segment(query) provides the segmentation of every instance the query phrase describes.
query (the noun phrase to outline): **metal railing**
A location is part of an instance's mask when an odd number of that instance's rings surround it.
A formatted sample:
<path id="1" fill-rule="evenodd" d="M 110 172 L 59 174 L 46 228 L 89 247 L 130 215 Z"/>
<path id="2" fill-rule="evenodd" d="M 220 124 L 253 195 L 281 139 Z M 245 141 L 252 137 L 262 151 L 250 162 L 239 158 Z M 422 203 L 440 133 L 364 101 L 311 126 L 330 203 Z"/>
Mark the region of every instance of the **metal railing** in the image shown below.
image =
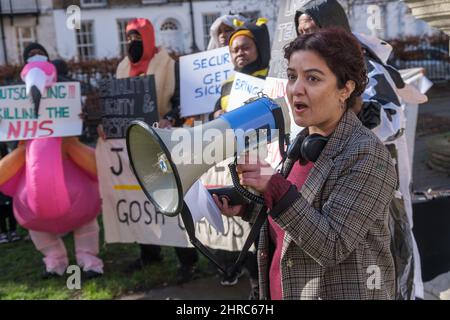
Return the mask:
<path id="1" fill-rule="evenodd" d="M 441 34 L 424 37 L 417 37 L 405 39 L 396 39 L 387 41 L 393 46 L 393 53 L 389 59 L 389 63 L 399 69 L 414 68 L 420 67 L 425 69 L 425 73 L 428 78 L 435 82 L 445 82 L 450 81 L 450 73 L 449 38 L 446 34 L 442 33 Z"/>

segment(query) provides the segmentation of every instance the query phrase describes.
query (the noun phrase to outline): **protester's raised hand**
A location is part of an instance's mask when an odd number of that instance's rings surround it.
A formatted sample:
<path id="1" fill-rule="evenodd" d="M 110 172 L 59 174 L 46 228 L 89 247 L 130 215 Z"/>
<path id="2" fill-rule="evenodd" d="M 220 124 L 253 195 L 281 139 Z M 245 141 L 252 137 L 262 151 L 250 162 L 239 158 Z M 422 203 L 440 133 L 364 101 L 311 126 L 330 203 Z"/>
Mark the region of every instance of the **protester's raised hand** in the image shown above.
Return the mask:
<path id="1" fill-rule="evenodd" d="M 63 150 L 78 142 L 78 138 L 73 136 L 62 137 L 62 146 Z"/>
<path id="2" fill-rule="evenodd" d="M 106 140 L 106 135 L 103 129 L 103 127 L 100 123 L 97 127 L 97 133 L 100 139 L 101 138 L 102 140 Z"/>
<path id="3" fill-rule="evenodd" d="M 166 119 L 160 119 L 158 123 L 158 127 L 164 129 L 169 129 L 173 126 L 172 125 L 171 121 L 170 121 Z"/>
<path id="4" fill-rule="evenodd" d="M 88 113 L 84 111 L 83 111 L 79 114 L 78 115 L 78 116 L 82 121 L 86 121 L 88 118 Z"/>

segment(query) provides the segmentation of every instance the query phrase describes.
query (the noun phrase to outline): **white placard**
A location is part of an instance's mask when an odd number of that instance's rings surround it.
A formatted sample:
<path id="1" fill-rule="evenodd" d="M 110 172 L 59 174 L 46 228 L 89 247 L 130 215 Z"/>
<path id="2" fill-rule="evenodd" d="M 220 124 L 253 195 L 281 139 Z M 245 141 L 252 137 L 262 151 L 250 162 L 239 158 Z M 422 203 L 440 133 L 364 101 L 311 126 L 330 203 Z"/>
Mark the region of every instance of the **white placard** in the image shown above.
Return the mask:
<path id="1" fill-rule="evenodd" d="M 225 47 L 217 49 L 180 57 L 181 103 L 181 116 L 185 117 L 213 112 L 216 101 L 220 98 L 221 91 L 221 87 L 225 80 L 232 76 L 234 72 L 234 68 L 231 59 L 228 47 Z"/>
<path id="2" fill-rule="evenodd" d="M 77 136 L 81 134 L 82 130 L 81 109 L 80 86 L 78 82 L 66 82 L 62 83 L 57 83 L 48 89 L 46 95 L 41 98 L 39 110 L 39 115 L 36 119 L 33 102 L 26 94 L 26 85 L 4 86 L 0 87 L 0 141 L 12 141 L 52 137 Z"/>
<path id="3" fill-rule="evenodd" d="M 228 104 L 227 111 L 231 111 L 240 107 L 248 100 L 257 96 L 258 96 L 258 93 L 263 92 L 265 85 L 265 80 L 245 74 L 236 72 L 234 80 L 230 94 Z"/>

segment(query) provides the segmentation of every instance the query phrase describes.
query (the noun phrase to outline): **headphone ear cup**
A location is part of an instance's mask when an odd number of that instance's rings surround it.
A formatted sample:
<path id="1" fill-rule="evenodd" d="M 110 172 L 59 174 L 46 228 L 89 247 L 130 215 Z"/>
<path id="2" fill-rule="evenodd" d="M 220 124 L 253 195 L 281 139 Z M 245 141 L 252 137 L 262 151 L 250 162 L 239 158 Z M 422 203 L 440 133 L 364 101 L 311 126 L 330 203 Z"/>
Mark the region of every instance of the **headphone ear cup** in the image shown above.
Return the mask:
<path id="1" fill-rule="evenodd" d="M 304 137 L 300 135 L 298 135 L 289 147 L 287 151 L 287 158 L 295 161 L 301 158 L 301 146 L 304 140 Z"/>
<path id="2" fill-rule="evenodd" d="M 302 143 L 301 148 L 301 160 L 305 161 L 316 162 L 319 157 L 321 153 L 328 141 L 328 138 L 323 136 L 319 134 L 311 134 L 306 137 Z"/>

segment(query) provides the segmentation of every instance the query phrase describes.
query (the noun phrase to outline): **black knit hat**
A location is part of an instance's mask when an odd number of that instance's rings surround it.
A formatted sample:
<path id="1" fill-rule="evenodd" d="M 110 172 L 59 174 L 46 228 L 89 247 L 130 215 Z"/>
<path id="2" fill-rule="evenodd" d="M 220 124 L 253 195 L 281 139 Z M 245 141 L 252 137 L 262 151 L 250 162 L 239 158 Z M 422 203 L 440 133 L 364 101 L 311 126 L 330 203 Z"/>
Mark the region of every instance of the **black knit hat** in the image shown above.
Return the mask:
<path id="1" fill-rule="evenodd" d="M 246 66 L 241 70 L 239 72 L 250 74 L 258 70 L 264 69 L 269 67 L 271 56 L 271 45 L 269 33 L 266 23 L 266 19 L 260 18 L 255 22 L 245 22 L 239 27 L 230 35 L 229 40 L 232 40 L 233 36 L 237 34 L 243 30 L 248 30 L 253 36 L 254 41 L 256 45 L 258 53 L 258 60 Z M 231 41 L 229 41 L 231 48 Z"/>
<path id="2" fill-rule="evenodd" d="M 49 59 L 49 56 L 46 50 L 43 46 L 38 43 L 34 42 L 32 42 L 24 49 L 23 56 L 24 62 L 26 63 L 27 59 L 28 61 L 30 51 L 34 50 L 35 49 L 40 49 Z"/>

